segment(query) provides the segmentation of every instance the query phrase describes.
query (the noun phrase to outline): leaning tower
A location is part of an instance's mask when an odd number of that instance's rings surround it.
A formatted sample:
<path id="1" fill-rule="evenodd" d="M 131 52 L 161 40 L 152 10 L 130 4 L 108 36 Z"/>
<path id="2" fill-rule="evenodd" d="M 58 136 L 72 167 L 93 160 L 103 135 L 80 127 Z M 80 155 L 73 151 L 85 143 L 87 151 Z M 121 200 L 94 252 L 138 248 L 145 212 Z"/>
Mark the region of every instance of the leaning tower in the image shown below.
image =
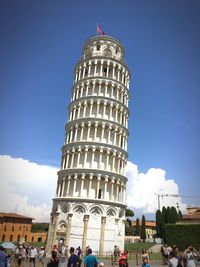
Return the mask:
<path id="1" fill-rule="evenodd" d="M 127 66 L 124 61 L 124 49 L 121 43 L 113 37 L 102 35 L 98 35 L 87 40 L 84 46 L 81 58 L 76 65 L 74 71 L 74 80 L 72 90 L 72 98 L 68 108 L 69 120 L 65 127 L 66 133 L 64 144 L 62 148 L 62 159 L 61 168 L 58 172 L 58 177 L 56 195 L 53 201 L 47 246 L 49 248 L 55 245 L 63 244 L 74 247 L 81 246 L 83 250 L 89 245 L 95 251 L 101 255 L 109 251 L 113 250 L 114 245 L 118 245 L 121 250 L 124 246 L 125 218 L 125 196 L 127 179 L 124 174 L 124 169 L 127 161 L 128 117 L 129 113 L 128 108 L 130 73 Z"/>

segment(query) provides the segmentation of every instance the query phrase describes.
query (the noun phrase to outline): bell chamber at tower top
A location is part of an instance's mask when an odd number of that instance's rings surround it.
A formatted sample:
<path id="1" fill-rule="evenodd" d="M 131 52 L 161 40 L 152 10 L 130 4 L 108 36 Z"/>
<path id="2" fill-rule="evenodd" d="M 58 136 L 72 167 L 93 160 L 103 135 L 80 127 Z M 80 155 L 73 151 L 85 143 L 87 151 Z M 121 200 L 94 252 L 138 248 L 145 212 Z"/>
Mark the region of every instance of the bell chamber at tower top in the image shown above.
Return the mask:
<path id="1" fill-rule="evenodd" d="M 103 57 L 112 58 L 123 62 L 124 60 L 124 50 L 122 46 L 117 40 L 112 37 L 106 36 L 97 36 L 89 39 L 86 43 L 83 49 L 83 59 L 89 58 L 92 57 L 96 57 L 100 56 Z"/>

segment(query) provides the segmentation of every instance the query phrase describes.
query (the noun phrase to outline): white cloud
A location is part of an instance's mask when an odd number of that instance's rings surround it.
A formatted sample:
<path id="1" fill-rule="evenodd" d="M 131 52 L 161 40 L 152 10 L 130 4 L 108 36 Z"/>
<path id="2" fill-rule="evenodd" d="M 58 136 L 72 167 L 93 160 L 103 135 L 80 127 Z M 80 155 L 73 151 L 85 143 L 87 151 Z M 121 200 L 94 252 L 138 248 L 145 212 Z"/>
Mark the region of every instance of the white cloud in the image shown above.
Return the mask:
<path id="1" fill-rule="evenodd" d="M 0 156 L 0 168 L 1 172 L 0 185 L 0 211 L 9 212 L 15 212 L 35 218 L 36 221 L 45 222 L 49 222 L 49 216 L 52 204 L 52 199 L 55 195 L 57 179 L 57 168 L 45 165 L 40 165 L 21 158 L 13 158 L 9 156 Z M 128 178 L 127 191 L 127 205 L 135 211 L 138 210 L 144 214 L 149 213 L 154 213 L 158 207 L 156 193 L 171 194 L 179 194 L 178 186 L 174 180 L 168 179 L 166 178 L 166 174 L 165 170 L 152 168 L 147 171 L 147 173 L 139 173 L 137 165 L 129 161 L 126 168 L 126 174 Z M 177 201 L 182 211 L 187 207 L 180 198 L 167 197 L 162 200 L 161 198 L 161 204 L 167 206 L 176 206 Z"/>
<path id="2" fill-rule="evenodd" d="M 24 215 L 33 217 L 37 221 L 49 222 L 49 216 L 51 208 L 52 201 L 51 201 L 55 194 L 57 179 L 57 173 L 58 169 L 54 167 L 42 165 L 37 164 L 21 158 L 13 158 L 9 156 L 0 156 L 0 168 L 1 172 L 0 187 L 0 211 L 9 212 L 15 212 L 20 213 Z"/>
<path id="3" fill-rule="evenodd" d="M 134 210 L 139 210 L 143 212 L 143 214 L 148 213 L 154 213 L 158 208 L 158 199 L 155 193 L 173 195 L 171 194 L 179 195 L 179 190 L 178 186 L 175 181 L 171 179 L 167 179 L 165 171 L 161 169 L 151 168 L 145 173 L 140 173 L 138 170 L 138 166 L 133 163 L 128 161 L 126 168 L 126 176 L 128 177 L 127 192 L 126 191 L 127 197 L 127 203 L 128 207 Z M 166 197 L 160 198 L 160 202 L 161 208 L 164 206 L 177 206 L 177 202 L 179 204 L 180 210 L 185 211 L 187 205 L 183 203 L 181 197 L 171 197 L 170 196 Z"/>

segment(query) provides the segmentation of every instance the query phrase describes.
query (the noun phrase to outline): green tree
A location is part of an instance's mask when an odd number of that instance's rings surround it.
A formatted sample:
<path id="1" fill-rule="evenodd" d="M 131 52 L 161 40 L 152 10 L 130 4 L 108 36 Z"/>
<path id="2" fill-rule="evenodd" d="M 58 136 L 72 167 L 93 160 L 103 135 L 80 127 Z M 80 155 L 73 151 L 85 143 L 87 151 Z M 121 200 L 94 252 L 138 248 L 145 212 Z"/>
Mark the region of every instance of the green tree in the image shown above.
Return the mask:
<path id="1" fill-rule="evenodd" d="M 125 215 L 126 213 L 126 217 L 134 217 L 134 212 L 130 209 L 127 208 L 126 211 Z"/>
<path id="2" fill-rule="evenodd" d="M 156 213 L 156 228 L 157 236 L 161 238 L 163 238 L 164 234 L 164 217 L 161 211 L 159 210 L 157 210 Z"/>
<path id="3" fill-rule="evenodd" d="M 140 236 L 140 221 L 138 217 L 136 220 L 136 227 L 135 234 L 138 236 Z"/>
<path id="4" fill-rule="evenodd" d="M 134 235 L 134 229 L 132 223 L 132 222 L 129 218 L 134 216 L 134 212 L 130 209 L 127 208 L 125 214 L 127 218 L 125 226 L 125 235 L 127 236 Z"/>
<path id="5" fill-rule="evenodd" d="M 144 242 L 145 242 L 146 236 L 146 222 L 144 214 L 142 217 L 141 230 L 141 238 L 143 241 Z"/>
<path id="6" fill-rule="evenodd" d="M 166 223 L 167 219 L 167 210 L 164 206 L 162 209 L 162 219 L 163 223 Z"/>
<path id="7" fill-rule="evenodd" d="M 132 221 L 131 220 L 127 218 L 127 220 L 125 226 L 125 235 L 128 236 L 134 235 L 134 229 L 132 225 Z"/>
<path id="8" fill-rule="evenodd" d="M 169 206 L 168 205 L 166 212 L 166 218 L 165 222 L 166 224 L 171 223 L 171 210 Z"/>
<path id="9" fill-rule="evenodd" d="M 171 207 L 170 212 L 172 213 L 170 214 L 171 222 L 169 223 L 175 223 L 179 220 L 179 216 L 175 207 Z"/>
<path id="10" fill-rule="evenodd" d="M 181 213 L 180 209 L 178 213 L 179 217 L 180 222 L 183 218 L 182 212 Z"/>
<path id="11" fill-rule="evenodd" d="M 33 223 L 31 228 L 31 232 L 48 232 L 49 224 L 50 223 Z"/>

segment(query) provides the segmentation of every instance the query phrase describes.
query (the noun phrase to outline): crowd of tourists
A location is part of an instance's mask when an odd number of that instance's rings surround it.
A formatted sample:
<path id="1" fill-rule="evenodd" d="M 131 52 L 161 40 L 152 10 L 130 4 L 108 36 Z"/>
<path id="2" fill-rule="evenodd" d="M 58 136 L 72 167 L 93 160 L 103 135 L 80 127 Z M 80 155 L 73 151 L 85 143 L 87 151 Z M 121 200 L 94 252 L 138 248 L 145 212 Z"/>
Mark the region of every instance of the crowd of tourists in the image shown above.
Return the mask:
<path id="1" fill-rule="evenodd" d="M 83 260 L 83 253 L 79 245 L 76 249 L 72 246 L 69 250 L 67 246 L 58 247 L 55 245 L 52 249 L 51 254 L 46 253 L 44 245 L 39 248 L 28 245 L 23 245 L 18 245 L 14 251 L 11 258 L 5 254 L 3 247 L 0 246 L 0 267 L 23 267 L 26 261 L 30 267 L 36 267 L 36 258 L 37 260 L 37 266 L 44 267 L 42 266 L 53 267 L 81 267 L 82 260 L 84 264 L 84 267 L 104 267 L 104 263 L 99 261 L 97 257 L 92 254 L 92 250 L 88 245 L 84 252 L 85 256 Z M 171 267 L 196 267 L 196 260 L 200 260 L 200 255 L 195 248 L 190 245 L 187 246 L 184 252 L 180 253 L 178 247 L 174 245 L 173 247 L 164 244 L 161 248 L 162 260 L 162 264 Z M 128 250 L 120 251 L 118 247 L 114 246 L 112 266 L 118 265 L 120 267 L 129 267 L 128 258 Z M 150 260 L 148 252 L 144 249 L 142 249 L 141 256 L 141 267 L 150 267 Z M 12 257 L 12 265 L 11 263 L 11 259 Z"/>
<path id="2" fill-rule="evenodd" d="M 190 245 L 187 245 L 186 248 L 182 254 L 181 252 L 180 254 L 179 249 L 175 244 L 173 247 L 169 246 L 166 245 L 168 244 L 164 244 L 161 248 L 162 257 L 163 261 L 163 265 L 167 265 L 170 267 L 196 267 L 196 261 L 199 260 L 200 260 L 200 255 L 194 247 Z"/>

